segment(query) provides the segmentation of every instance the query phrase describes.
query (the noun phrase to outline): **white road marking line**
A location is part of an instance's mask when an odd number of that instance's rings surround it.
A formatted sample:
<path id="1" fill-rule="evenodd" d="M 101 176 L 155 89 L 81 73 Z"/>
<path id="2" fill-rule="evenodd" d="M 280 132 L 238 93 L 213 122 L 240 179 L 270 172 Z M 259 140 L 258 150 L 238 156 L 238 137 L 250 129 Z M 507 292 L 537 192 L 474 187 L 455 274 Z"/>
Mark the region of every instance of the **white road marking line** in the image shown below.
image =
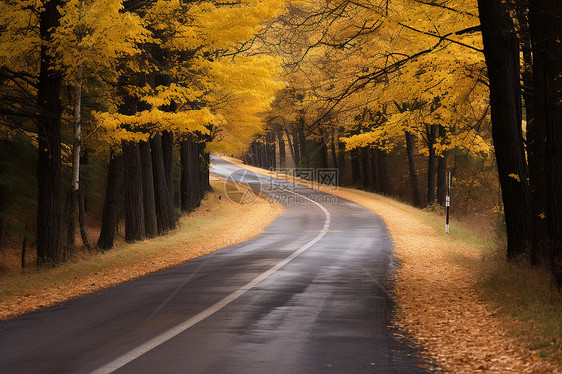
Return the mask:
<path id="1" fill-rule="evenodd" d="M 287 192 L 298 195 L 315 204 L 322 209 L 326 216 L 325 224 L 321 232 L 314 239 L 310 241 L 283 260 L 245 285 L 225 297 L 205 310 L 192 317 L 170 329 L 160 334 L 105 365 L 91 372 L 93 374 L 108 374 L 113 372 L 176 336 L 215 313 L 229 304 L 257 285 L 284 266 L 324 237 L 328 231 L 330 223 L 330 213 L 321 205 L 305 196 L 289 190 L 283 189 Z"/>

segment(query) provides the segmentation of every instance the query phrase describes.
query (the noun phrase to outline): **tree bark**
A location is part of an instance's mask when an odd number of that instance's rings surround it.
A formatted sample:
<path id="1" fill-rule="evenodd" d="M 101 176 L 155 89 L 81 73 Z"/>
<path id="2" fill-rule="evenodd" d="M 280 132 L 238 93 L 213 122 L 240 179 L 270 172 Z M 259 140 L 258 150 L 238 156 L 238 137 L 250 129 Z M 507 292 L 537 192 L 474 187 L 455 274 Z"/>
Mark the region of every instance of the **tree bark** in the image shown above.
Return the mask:
<path id="1" fill-rule="evenodd" d="M 550 268 L 559 288 L 562 287 L 562 103 L 562 46 L 560 40 L 562 36 L 562 3 L 557 0 L 529 0 L 529 20 L 533 50 L 533 74 L 535 107 L 535 127 L 536 131 L 545 133 L 546 171 L 546 219 L 548 227 L 550 252 L 549 257 Z"/>
<path id="2" fill-rule="evenodd" d="M 87 226 L 86 221 L 85 210 L 84 197 L 80 190 L 76 190 L 76 199 L 78 203 L 78 218 L 80 233 L 83 245 L 85 246 L 88 251 L 92 252 L 92 247 L 90 244 L 87 232 Z"/>
<path id="3" fill-rule="evenodd" d="M 446 174 L 447 164 L 447 152 L 444 150 L 438 158 L 437 173 L 437 201 L 440 206 L 444 206 L 446 198 L 446 188 L 447 178 Z M 439 136 L 443 142 L 446 136 L 446 132 L 443 126 L 439 125 Z"/>
<path id="4" fill-rule="evenodd" d="M 521 98 L 518 42 L 512 19 L 501 0 L 478 0 L 484 47 L 484 52 L 489 78 L 492 130 L 492 136 L 494 145 L 503 201 L 507 234 L 507 259 L 512 259 L 525 253 L 529 247 L 530 229 L 530 197 L 527 179 L 528 175 L 524 151 L 521 123 Z"/>
<path id="5" fill-rule="evenodd" d="M 128 142 L 123 142 L 124 183 L 125 203 L 125 238 L 127 242 L 131 242 L 141 240 L 145 237 L 145 224 L 143 195 L 142 172 L 139 143 L 130 141 Z"/>
<path id="6" fill-rule="evenodd" d="M 346 165 L 346 156 L 345 143 L 338 140 L 338 159 L 339 175 L 340 181 L 346 181 L 347 184 L 349 178 L 348 173 Z"/>
<path id="7" fill-rule="evenodd" d="M 289 148 L 293 161 L 294 166 L 298 165 L 298 164 L 300 160 L 299 159 L 298 152 L 296 144 L 296 138 L 294 137 L 295 131 L 293 131 L 293 138 L 291 138 L 291 136 L 288 130 L 289 129 L 285 129 L 285 132 L 287 136 L 287 140 L 289 144 Z"/>
<path id="8" fill-rule="evenodd" d="M 54 59 L 50 54 L 47 47 L 47 43 L 51 38 L 53 30 L 60 25 L 60 14 L 58 9 L 63 3 L 59 0 L 45 1 L 40 17 L 40 35 L 43 42 L 40 53 L 40 72 L 38 84 L 37 102 L 39 107 L 38 122 L 38 152 L 37 175 L 38 188 L 37 203 L 37 265 L 57 264 L 64 261 L 64 253 L 62 243 L 62 204 L 61 181 L 61 122 L 62 108 L 60 96 L 63 77 L 60 71 L 56 69 Z"/>
<path id="9" fill-rule="evenodd" d="M 435 146 L 437 134 L 437 125 L 429 125 L 428 134 L 428 147 L 429 151 L 428 164 L 428 170 L 427 175 L 428 179 L 427 192 L 427 205 L 429 206 L 435 202 L 436 172 L 436 157 Z"/>
<path id="10" fill-rule="evenodd" d="M 377 160 L 377 170 L 379 189 L 381 194 L 386 195 L 391 195 L 391 190 L 390 181 L 388 176 L 387 155 L 386 151 L 378 149 L 376 150 Z"/>
<path id="11" fill-rule="evenodd" d="M 152 160 L 150 149 L 150 145 L 148 141 L 143 141 L 139 143 L 142 172 L 143 200 L 144 205 L 145 231 L 146 237 L 151 238 L 157 236 L 158 232 L 157 225 L 155 199 L 154 184 Z"/>
<path id="12" fill-rule="evenodd" d="M 361 179 L 359 150 L 357 149 L 353 149 L 350 153 L 351 160 L 352 176 L 352 185 L 356 186 L 360 183 Z"/>
<path id="13" fill-rule="evenodd" d="M 122 182 L 123 170 L 123 160 L 122 155 L 111 157 L 108 167 L 108 173 L 101 228 L 100 234 L 97 245 L 100 250 L 106 250 L 112 248 L 119 214 L 119 198 L 120 186 Z"/>
<path id="14" fill-rule="evenodd" d="M 547 181 L 544 169 L 546 162 L 546 130 L 544 122 L 535 120 L 535 107 L 533 89 L 534 85 L 533 74 L 533 60 L 532 45 L 528 21 L 529 1 L 520 1 L 516 6 L 516 13 L 519 26 L 519 38 L 523 59 L 523 66 L 521 74 L 523 85 L 523 98 L 525 105 L 527 156 L 529 167 L 529 179 L 532 208 L 531 224 L 530 257 L 532 265 L 549 264 L 549 236 L 547 219 L 545 219 L 547 207 Z"/>
<path id="15" fill-rule="evenodd" d="M 405 133 L 407 149 L 409 167 L 409 171 L 412 190 L 412 195 L 414 206 L 421 207 L 421 201 L 420 196 L 418 179 L 417 172 L 414 155 L 414 140 L 412 134 L 407 131 Z"/>
<path id="16" fill-rule="evenodd" d="M 173 204 L 175 207 L 175 193 L 173 175 L 174 162 L 173 157 L 174 146 L 173 143 L 173 134 L 167 130 L 162 133 L 162 145 L 163 151 L 164 167 L 166 178 L 166 183 L 169 189 L 169 193 L 173 200 Z"/>
<path id="17" fill-rule="evenodd" d="M 170 190 L 167 184 L 167 178 L 165 169 L 161 135 L 157 134 L 150 139 L 153 170 L 155 197 L 158 233 L 162 234 L 174 228 L 176 223 L 174 209 L 173 198 L 170 194 Z"/>
<path id="18" fill-rule="evenodd" d="M 369 179 L 370 189 L 377 193 L 381 193 L 381 188 L 379 174 L 378 176 L 379 170 L 379 165 L 377 157 L 378 150 L 368 147 L 369 169 Z"/>
<path id="19" fill-rule="evenodd" d="M 283 135 L 283 132 L 280 131 L 276 134 L 278 135 L 279 153 L 279 167 L 282 168 L 286 168 L 286 152 L 285 143 Z"/>
<path id="20" fill-rule="evenodd" d="M 336 149 L 336 144 L 335 129 L 331 134 L 330 145 L 330 149 L 332 157 L 333 168 L 338 169 L 338 155 Z"/>
<path id="21" fill-rule="evenodd" d="M 181 210 L 188 213 L 192 211 L 195 207 L 193 195 L 193 189 L 195 184 L 193 168 L 194 164 L 192 160 L 193 156 L 193 148 L 191 140 L 182 140 L 180 146 L 180 159 L 181 169 L 180 192 Z"/>

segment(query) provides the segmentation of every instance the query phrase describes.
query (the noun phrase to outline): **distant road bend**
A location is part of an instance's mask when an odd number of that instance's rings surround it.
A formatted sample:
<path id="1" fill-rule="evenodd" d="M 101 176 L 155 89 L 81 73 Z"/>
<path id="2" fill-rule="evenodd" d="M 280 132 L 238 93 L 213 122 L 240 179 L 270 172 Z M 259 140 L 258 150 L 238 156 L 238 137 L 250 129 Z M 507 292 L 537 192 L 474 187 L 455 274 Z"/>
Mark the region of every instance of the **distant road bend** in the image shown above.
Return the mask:
<path id="1" fill-rule="evenodd" d="M 286 185 L 282 193 L 298 197 L 298 203 L 287 205 L 284 213 L 255 238 L 177 266 L 89 295 L 14 319 L 0 322 L 0 373 L 230 373 L 234 374 L 319 373 L 413 373 L 425 371 L 406 339 L 395 337 L 390 321 L 395 306 L 387 289 L 393 270 L 392 245 L 382 220 L 372 212 L 352 202 L 300 186 Z M 213 157 L 212 173 L 226 178 L 240 168 Z M 240 182 L 255 186 L 271 184 L 271 178 L 255 174 L 238 172 Z"/>

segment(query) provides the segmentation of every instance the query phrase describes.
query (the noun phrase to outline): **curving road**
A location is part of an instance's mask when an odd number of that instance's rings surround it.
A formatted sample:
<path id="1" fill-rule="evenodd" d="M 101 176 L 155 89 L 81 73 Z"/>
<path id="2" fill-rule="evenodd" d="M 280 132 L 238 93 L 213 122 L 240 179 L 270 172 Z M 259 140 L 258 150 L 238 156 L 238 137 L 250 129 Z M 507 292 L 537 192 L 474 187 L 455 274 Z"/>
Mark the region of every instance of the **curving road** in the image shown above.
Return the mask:
<path id="1" fill-rule="evenodd" d="M 277 219 L 258 237 L 175 267 L 90 295 L 14 319 L 0 322 L 0 373 L 231 373 L 235 374 L 316 373 L 412 373 L 425 371 L 405 338 L 398 339 L 389 324 L 395 305 L 387 290 L 393 270 L 392 246 L 382 220 L 370 211 L 354 203 L 291 184 L 280 186 L 266 177 L 239 171 L 238 167 L 213 157 L 212 173 L 233 178 L 256 188 L 276 186 L 272 192 L 288 204 L 285 213 Z"/>

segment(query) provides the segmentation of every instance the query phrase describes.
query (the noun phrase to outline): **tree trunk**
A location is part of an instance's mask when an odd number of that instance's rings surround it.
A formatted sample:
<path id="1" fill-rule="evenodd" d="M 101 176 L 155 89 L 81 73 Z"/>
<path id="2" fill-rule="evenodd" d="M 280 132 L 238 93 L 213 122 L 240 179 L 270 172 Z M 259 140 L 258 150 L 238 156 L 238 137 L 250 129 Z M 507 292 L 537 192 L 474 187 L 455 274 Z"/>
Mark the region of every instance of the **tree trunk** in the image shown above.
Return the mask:
<path id="1" fill-rule="evenodd" d="M 298 141 L 301 167 L 305 167 L 305 168 L 310 166 L 310 162 L 308 153 L 306 145 L 306 138 L 304 134 L 304 118 L 301 118 L 300 122 L 297 127 Z"/>
<path id="2" fill-rule="evenodd" d="M 378 150 L 368 147 L 369 169 L 369 179 L 370 189 L 377 193 L 381 193 L 380 184 L 380 179 L 378 174 L 379 172 L 379 167 L 377 158 L 377 154 Z"/>
<path id="3" fill-rule="evenodd" d="M 447 163 L 447 152 L 444 150 L 438 158 L 437 173 L 437 201 L 440 206 L 444 206 L 446 198 L 446 187 L 447 179 L 446 175 Z M 446 136 L 446 132 L 443 126 L 439 125 L 439 136 L 443 141 Z"/>
<path id="4" fill-rule="evenodd" d="M 80 231 L 82 242 L 88 251 L 92 252 L 92 247 L 90 244 L 87 232 L 86 218 L 85 213 L 84 195 L 77 189 L 75 198 L 78 203 L 78 219 Z"/>
<path id="5" fill-rule="evenodd" d="M 146 237 L 151 238 L 158 235 L 157 225 L 154 185 L 152 158 L 150 149 L 150 145 L 148 141 L 143 141 L 139 143 L 142 172 L 143 200 L 144 205 L 145 231 Z"/>
<path id="6" fill-rule="evenodd" d="M 338 140 L 338 159 L 339 175 L 340 181 L 344 181 L 349 184 L 349 180 L 348 172 L 346 166 L 346 158 L 345 143 Z"/>
<path id="7" fill-rule="evenodd" d="M 80 192 L 80 176 L 81 142 L 81 112 L 82 90 L 82 66 L 79 66 L 77 73 L 75 91 L 74 116 L 74 137 L 72 155 L 72 173 L 71 196 L 69 215 L 69 228 L 67 238 L 67 254 L 70 255 L 75 245 L 75 224 L 78 212 L 78 219 L 81 237 L 84 246 L 90 251 L 92 250 L 87 234 L 87 230 L 85 220 L 84 203 L 82 194 Z"/>
<path id="8" fill-rule="evenodd" d="M 360 149 L 360 156 L 361 168 L 360 172 L 361 176 L 361 184 L 363 189 L 368 190 L 370 189 L 370 177 L 371 169 L 369 166 L 369 161 L 368 148 L 364 147 Z"/>
<path id="9" fill-rule="evenodd" d="M 360 163 L 359 150 L 357 149 L 353 149 L 350 153 L 351 160 L 352 174 L 352 185 L 356 186 L 361 182 Z"/>
<path id="10" fill-rule="evenodd" d="M 120 186 L 122 182 L 123 168 L 123 160 L 122 155 L 111 157 L 108 167 L 108 173 L 101 228 L 100 234 L 97 245 L 100 250 L 106 250 L 112 248 L 119 214 L 119 198 Z"/>
<path id="11" fill-rule="evenodd" d="M 167 130 L 162 133 L 162 145 L 163 151 L 164 167 L 166 178 L 166 183 L 168 187 L 170 195 L 173 201 L 173 205 L 175 206 L 175 196 L 173 174 L 173 168 L 174 164 L 173 155 L 174 148 L 173 141 L 173 134 Z"/>
<path id="12" fill-rule="evenodd" d="M 296 123 L 292 128 L 292 135 L 294 152 L 295 160 L 294 158 L 295 166 L 296 167 L 297 167 L 301 164 L 303 157 L 302 153 L 301 155 L 301 150 L 299 136 L 298 131 Z"/>
<path id="13" fill-rule="evenodd" d="M 155 199 L 158 232 L 162 234 L 174 228 L 175 226 L 175 216 L 173 198 L 170 194 L 170 189 L 168 188 L 164 162 L 162 143 L 161 135 L 157 134 L 150 140 L 153 171 Z"/>
<path id="14" fill-rule="evenodd" d="M 388 175 L 387 158 L 387 154 L 385 150 L 376 149 L 377 161 L 377 166 L 378 170 L 377 171 L 379 187 L 380 193 L 384 195 L 391 195 L 391 188 L 389 179 Z"/>
<path id="15" fill-rule="evenodd" d="M 279 151 L 279 167 L 283 169 L 286 168 L 286 152 L 285 143 L 283 135 L 283 131 L 282 133 L 281 131 L 277 133 L 278 137 Z"/>
<path id="16" fill-rule="evenodd" d="M 414 140 L 412 134 L 407 131 L 405 133 L 407 149 L 409 167 L 409 171 L 412 190 L 412 195 L 414 206 L 421 207 L 421 201 L 420 196 L 418 179 L 417 172 L 414 155 Z"/>
<path id="17" fill-rule="evenodd" d="M 530 227 L 530 204 L 527 180 L 528 175 L 524 151 L 521 123 L 521 99 L 518 42 L 513 23 L 507 10 L 501 0 L 478 0 L 484 47 L 484 52 L 489 78 L 492 130 L 492 134 L 503 200 L 507 235 L 507 256 L 509 260 L 525 253 L 529 247 Z"/>
<path id="18" fill-rule="evenodd" d="M 560 40 L 562 36 L 562 3 L 558 0 L 529 0 L 530 11 L 529 16 L 530 29 L 533 46 L 533 72 L 535 103 L 535 131 L 545 133 L 546 169 L 546 217 L 550 242 L 549 261 L 552 273 L 559 288 L 562 287 L 562 104 L 562 46 Z"/>
<path id="19" fill-rule="evenodd" d="M 288 129 L 285 129 L 285 131 L 287 138 L 288 143 L 290 152 L 292 157 L 294 166 L 298 165 L 299 160 L 298 158 L 298 154 L 295 143 L 295 138 L 292 139 Z"/>
<path id="20" fill-rule="evenodd" d="M 127 242 L 131 242 L 141 240 L 145 237 L 145 224 L 143 194 L 142 172 L 139 143 L 130 141 L 128 142 L 123 142 L 124 183 L 125 203 L 125 238 Z"/>
<path id="21" fill-rule="evenodd" d="M 196 183 L 195 181 L 193 167 L 194 169 L 193 154 L 193 142 L 190 140 L 182 140 L 180 147 L 181 178 L 180 182 L 180 191 L 181 211 L 189 213 L 195 208 L 193 192 Z"/>
<path id="22" fill-rule="evenodd" d="M 517 15 L 520 31 L 519 39 L 523 58 L 522 81 L 524 86 L 523 95 L 526 117 L 527 156 L 529 167 L 529 179 L 532 208 L 531 225 L 530 256 L 532 265 L 549 264 L 549 237 L 547 219 L 545 219 L 547 207 L 547 182 L 544 167 L 546 163 L 546 131 L 544 123 L 535 121 L 535 98 L 532 92 L 534 87 L 533 72 L 532 43 L 529 29 L 528 10 L 529 5 L 528 1 L 523 1 L 517 5 Z"/>
<path id="23" fill-rule="evenodd" d="M 38 152 L 37 175 L 38 188 L 37 203 L 37 265 L 56 264 L 64 261 L 64 253 L 62 243 L 62 204 L 61 181 L 61 122 L 62 108 L 60 95 L 63 76 L 55 67 L 56 63 L 48 50 L 46 42 L 50 40 L 54 28 L 59 27 L 60 15 L 58 9 L 63 3 L 59 0 L 45 1 L 40 17 L 40 35 L 43 42 L 40 53 L 40 72 L 38 86 L 37 100 L 39 109 L 38 120 Z"/>
<path id="24" fill-rule="evenodd" d="M 333 168 L 338 169 L 338 157 L 336 149 L 336 143 L 335 130 L 331 132 L 330 146 L 330 150 L 332 157 Z"/>
<path id="25" fill-rule="evenodd" d="M 201 185 L 200 181 L 201 175 L 200 173 L 201 163 L 199 152 L 199 144 L 195 141 L 191 143 L 192 153 L 191 151 L 192 175 L 192 191 L 191 195 L 192 201 L 192 205 L 194 208 L 199 207 L 202 193 L 201 190 Z M 256 145 L 256 151 L 257 149 L 257 143 Z"/>
<path id="26" fill-rule="evenodd" d="M 321 143 L 320 148 L 320 167 L 323 168 L 328 168 L 328 147 L 327 145 L 328 141 L 328 137 L 324 136 Z"/>
<path id="27" fill-rule="evenodd" d="M 435 146 L 437 134 L 437 125 L 429 125 L 428 134 L 428 147 L 429 151 L 428 164 L 428 170 L 427 175 L 428 179 L 427 192 L 427 205 L 429 206 L 435 202 L 436 172 L 436 157 Z"/>

